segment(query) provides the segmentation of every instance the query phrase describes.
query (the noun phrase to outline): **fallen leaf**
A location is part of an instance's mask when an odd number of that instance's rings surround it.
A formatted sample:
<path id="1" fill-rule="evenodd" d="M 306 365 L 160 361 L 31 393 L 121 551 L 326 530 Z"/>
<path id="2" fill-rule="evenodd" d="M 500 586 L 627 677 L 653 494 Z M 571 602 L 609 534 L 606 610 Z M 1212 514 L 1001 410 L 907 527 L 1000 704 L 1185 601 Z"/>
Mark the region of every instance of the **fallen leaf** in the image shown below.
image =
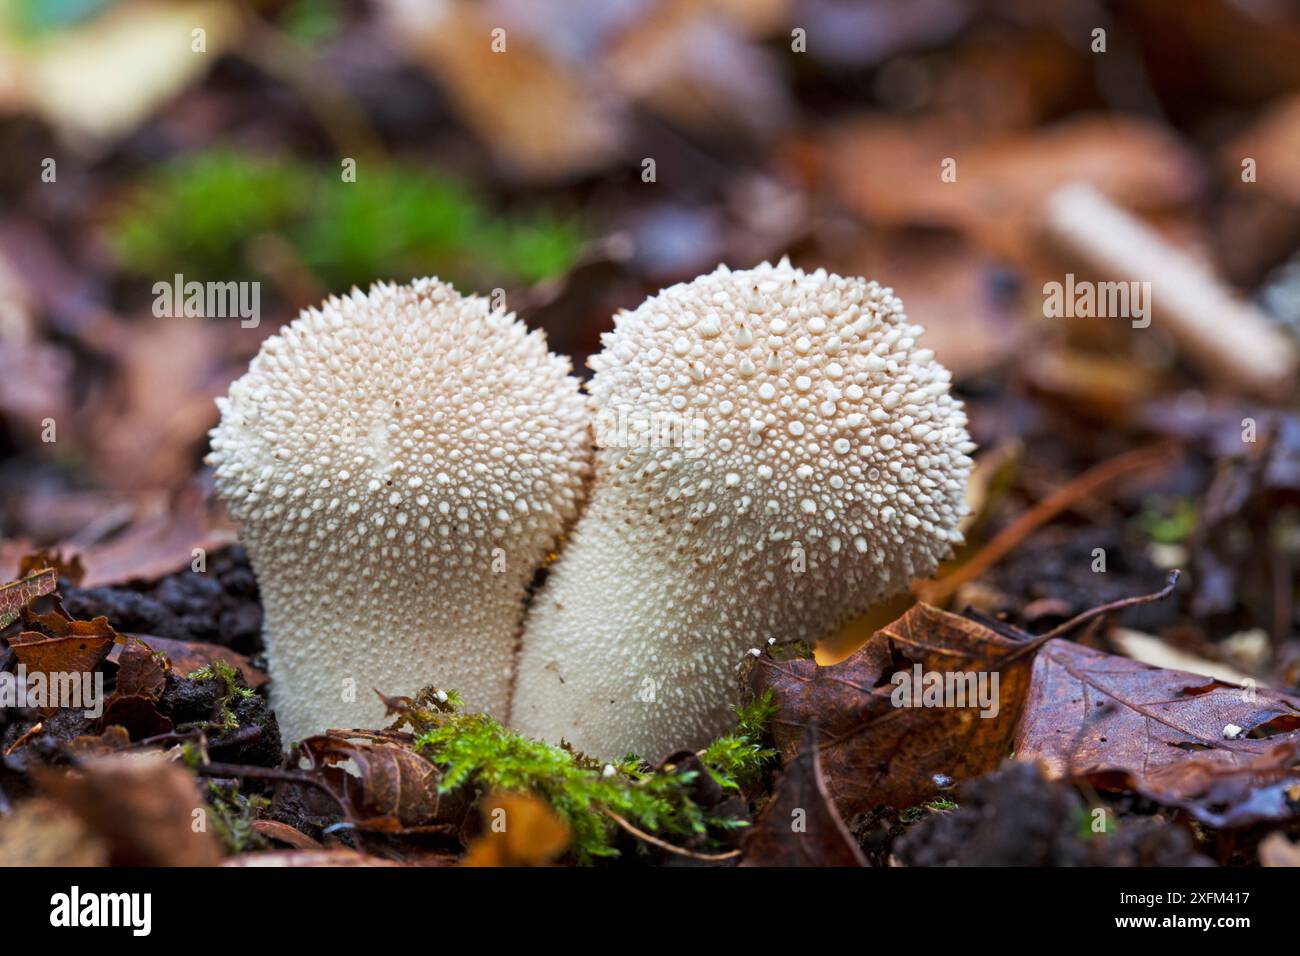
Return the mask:
<path id="1" fill-rule="evenodd" d="M 746 833 L 741 866 L 868 866 L 867 861 L 835 809 L 822 774 L 815 725 L 810 725 L 805 736 L 802 750 L 795 759 L 787 763 L 772 797 L 753 827 Z"/>
<path id="2" fill-rule="evenodd" d="M 160 660 L 158 654 L 138 638 L 128 635 L 118 658 L 118 670 L 115 694 L 123 696 L 139 695 L 150 700 L 158 700 L 166 686 L 167 662 L 165 658 Z"/>
<path id="3" fill-rule="evenodd" d="M 63 771 L 44 769 L 35 774 L 42 788 L 79 817 L 110 849 L 111 862 L 116 865 L 159 866 L 202 866 L 218 864 L 221 854 L 218 843 L 210 830 L 195 828 L 196 811 L 207 812 L 194 778 L 185 768 L 154 753 L 103 755 L 83 761 L 75 769 Z"/>
<path id="4" fill-rule="evenodd" d="M 1015 749 L 1018 759 L 1040 761 L 1051 776 L 1089 779 L 1097 788 L 1132 788 L 1155 799 L 1183 806 L 1216 825 L 1235 825 L 1251 819 L 1295 812 L 1286 806 L 1285 791 L 1300 782 L 1295 756 L 1300 747 L 1300 700 L 1272 690 L 1239 687 L 1189 672 L 1161 669 L 1058 639 L 1047 642 L 1038 652 Z"/>
<path id="5" fill-rule="evenodd" d="M 95 836 L 77 816 L 53 800 L 37 798 L 23 802 L 10 812 L 0 817 L 0 867 L 103 867 L 107 861 L 107 849 L 102 840 Z"/>
<path id="6" fill-rule="evenodd" d="M 0 587 L 0 629 L 6 628 L 18 618 L 23 608 L 31 601 L 37 597 L 52 593 L 57 587 L 57 571 L 52 567 L 24 576 Z"/>
<path id="7" fill-rule="evenodd" d="M 175 672 L 184 675 L 208 667 L 216 661 L 226 662 L 242 673 L 249 688 L 255 690 L 268 683 L 269 677 L 265 672 L 253 665 L 248 657 L 223 646 L 200 641 L 181 641 L 145 634 L 138 637 L 152 650 L 164 655 Z M 120 644 L 113 647 L 107 658 L 110 663 L 118 663 L 124 646 Z"/>
<path id="8" fill-rule="evenodd" d="M 119 695 L 115 693 L 105 706 L 101 722 L 105 726 L 121 726 L 134 742 L 173 732 L 175 724 L 171 719 L 159 712 L 154 699 L 139 695 Z"/>
<path id="9" fill-rule="evenodd" d="M 570 829 L 545 802 L 529 794 L 500 793 L 490 795 L 480 803 L 484 829 L 467 850 L 462 865 L 474 867 L 511 866 L 544 866 L 556 860 L 569 845 Z"/>
<path id="10" fill-rule="evenodd" d="M 334 766 L 351 760 L 361 776 L 344 775 L 351 820 L 359 829 L 390 833 L 413 832 L 445 828 L 462 805 L 459 798 L 438 793 L 438 771 L 432 763 L 406 747 L 380 743 L 360 743 L 333 736 L 314 736 L 303 741 L 301 747 L 317 769 Z"/>
<path id="11" fill-rule="evenodd" d="M 209 555 L 235 541 L 235 534 L 231 529 L 214 525 L 209 519 L 204 493 L 197 487 L 187 486 L 157 513 L 142 519 L 112 539 L 84 550 L 81 555 L 85 570 L 84 588 L 122 585 L 135 581 L 151 581 L 192 566 L 197 548 Z"/>
<path id="12" fill-rule="evenodd" d="M 126 728 L 117 725 L 107 726 L 101 734 L 95 736 L 87 735 L 77 736 L 67 743 L 66 748 L 69 753 L 80 757 L 113 752 L 127 747 L 131 740 Z"/>
<path id="13" fill-rule="evenodd" d="M 987 251 L 1023 264 L 1039 263 L 1042 250 L 1036 236 L 1045 201 L 1059 187 L 1075 181 L 1093 185 L 1121 204 L 1140 210 L 1177 207 L 1197 195 L 1204 177 L 1195 157 L 1162 126 L 1145 120 L 1110 116 L 1084 116 L 1028 132 L 985 139 L 981 130 L 942 119 L 905 120 L 872 118 L 855 121 L 834 131 L 814 148 L 832 185 L 860 215 L 882 225 L 946 227 L 966 233 Z"/>
<path id="14" fill-rule="evenodd" d="M 118 636 L 103 616 L 89 621 L 71 621 L 54 614 L 40 616 L 40 623 L 56 633 L 48 634 L 35 631 L 25 631 L 9 640 L 9 645 L 19 663 L 25 666 L 29 674 L 88 673 L 94 670 L 108 655 Z"/>
<path id="15" fill-rule="evenodd" d="M 18 575 L 24 577 L 45 569 L 54 569 L 58 579 L 66 579 L 74 585 L 81 585 L 85 572 L 79 555 L 74 554 L 66 558 L 60 550 L 43 549 L 23 556 L 20 561 Z"/>
<path id="16" fill-rule="evenodd" d="M 3 60 L 12 57 L 19 63 L 19 95 L 71 139 L 82 143 L 124 136 L 151 115 L 155 109 L 215 63 L 222 49 L 237 39 L 240 16 L 236 7 L 210 1 L 177 5 L 154 2 L 118 4 L 108 12 L 75 29 L 61 31 L 38 43 L 22 44 L 4 38 Z M 203 28 L 204 50 L 197 53 L 192 48 L 195 28 Z"/>
<path id="17" fill-rule="evenodd" d="M 814 722 L 829 791 L 840 813 L 848 817 L 881 804 L 905 808 L 935 793 L 934 774 L 960 779 L 993 770 L 1008 753 L 1029 678 L 1029 655 L 1019 653 L 1024 645 L 974 621 L 920 603 L 874 634 L 853 656 L 825 667 L 810 659 L 775 660 L 771 649 L 756 660 L 748 675 L 752 689 L 759 694 L 770 688 L 779 707 L 771 725 L 774 738 L 786 764 L 796 758 L 806 731 Z M 997 713 L 982 718 L 976 700 L 960 707 L 894 706 L 893 695 L 903 699 L 902 675 L 913 677 L 915 668 L 973 689 L 983 674 L 992 701 Z"/>
<path id="18" fill-rule="evenodd" d="M 500 25 L 510 20 L 507 11 L 461 0 L 435 5 L 412 4 L 403 0 L 386 0 L 383 6 L 391 20 L 391 30 L 421 64 L 438 77 L 456 111 L 490 147 L 505 168 L 524 178 L 544 180 L 561 178 L 595 170 L 614 159 L 624 137 L 623 107 L 607 88 L 585 80 L 586 66 L 566 60 L 535 40 L 526 24 Z M 494 52 L 493 43 L 505 43 L 507 53 Z"/>
<path id="19" fill-rule="evenodd" d="M 1109 639 L 1129 658 L 1154 667 L 1178 670 L 1213 678 L 1222 682 L 1239 686 L 1254 686 L 1257 682 L 1251 676 L 1223 662 L 1209 660 L 1172 646 L 1155 636 L 1127 628 L 1115 627 L 1108 632 Z"/>
<path id="20" fill-rule="evenodd" d="M 277 820 L 263 819 L 256 819 L 251 822 L 251 829 L 258 834 L 299 850 L 319 850 L 324 849 L 320 843 L 295 828 Z"/>
<path id="21" fill-rule="evenodd" d="M 1241 765 L 1228 765 L 1209 754 L 1196 754 L 1161 770 L 1134 778 L 1100 774 L 1090 777 L 1100 789 L 1112 786 L 1117 782 L 1159 803 L 1184 810 L 1203 824 L 1219 829 L 1248 826 L 1263 822 L 1293 820 L 1300 816 L 1300 744 L 1284 741 L 1261 755 L 1249 758 Z"/>

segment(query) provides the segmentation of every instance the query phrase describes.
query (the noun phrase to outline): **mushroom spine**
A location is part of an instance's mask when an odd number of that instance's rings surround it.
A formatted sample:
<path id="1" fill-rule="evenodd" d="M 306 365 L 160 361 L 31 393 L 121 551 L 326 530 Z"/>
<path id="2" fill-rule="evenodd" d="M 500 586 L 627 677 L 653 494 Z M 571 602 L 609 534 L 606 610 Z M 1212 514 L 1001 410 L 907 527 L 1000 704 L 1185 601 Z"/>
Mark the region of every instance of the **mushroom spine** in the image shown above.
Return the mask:
<path id="1" fill-rule="evenodd" d="M 730 728 L 742 655 L 772 638 L 819 640 L 873 603 L 930 574 L 958 541 L 972 449 L 961 404 L 949 391 L 950 375 L 917 340 L 923 329 L 910 322 L 891 289 L 857 278 L 794 269 L 786 260 L 743 271 L 719 270 L 662 292 L 620 316 L 590 364 L 595 373 L 589 388 L 596 419 L 597 458 L 593 495 L 527 618 L 512 713 L 516 728 L 609 759 L 631 751 L 653 760 L 682 747 L 698 747 Z"/>
<path id="2" fill-rule="evenodd" d="M 371 688 L 389 695 L 408 694 L 427 684 L 458 688 L 471 708 L 505 715 L 527 586 L 575 511 L 583 489 L 590 450 L 589 417 L 568 360 L 549 353 L 543 336 L 475 296 L 464 297 L 437 279 L 420 279 L 408 285 L 378 284 L 308 309 L 265 343 L 245 374 L 218 403 L 222 418 L 210 437 L 216 486 L 238 521 L 261 591 L 274 704 L 287 740 L 338 727 L 380 726 L 385 710 Z"/>

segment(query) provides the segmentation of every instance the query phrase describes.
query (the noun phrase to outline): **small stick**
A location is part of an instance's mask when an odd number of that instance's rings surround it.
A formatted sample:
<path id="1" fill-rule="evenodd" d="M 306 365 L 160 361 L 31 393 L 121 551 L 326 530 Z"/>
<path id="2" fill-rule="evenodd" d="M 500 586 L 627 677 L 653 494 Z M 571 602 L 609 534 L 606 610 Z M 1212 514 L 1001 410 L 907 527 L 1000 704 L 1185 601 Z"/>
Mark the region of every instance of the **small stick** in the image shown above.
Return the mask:
<path id="1" fill-rule="evenodd" d="M 1171 594 L 1181 574 L 1181 569 L 1172 569 L 1169 574 L 1166 585 L 1160 591 L 1145 595 L 1118 600 L 1084 611 L 1035 639 L 1045 641 L 1064 634 L 1090 619 L 1129 607 L 1147 604 L 1162 600 Z"/>
<path id="2" fill-rule="evenodd" d="M 1045 633 L 1037 636 L 1014 650 L 1004 658 L 1004 662 L 1010 662 L 1035 651 L 1049 641 L 1066 633 L 1091 619 L 1129 607 L 1147 604 L 1162 600 L 1170 595 L 1181 575 L 1181 569 L 1172 569 L 1169 574 L 1166 585 L 1157 592 L 1118 600 L 1101 605 L 1085 611 Z"/>
<path id="3" fill-rule="evenodd" d="M 1127 452 L 1097 465 L 1030 508 L 1000 532 L 967 562 L 950 574 L 937 580 L 920 583 L 913 590 L 918 600 L 935 605 L 950 597 L 960 586 L 973 579 L 998 562 L 1038 529 L 1062 513 L 1120 478 L 1157 464 L 1171 456 L 1174 449 L 1167 442 Z"/>
<path id="4" fill-rule="evenodd" d="M 719 854 L 704 854 L 678 847 L 660 839 L 638 828 L 616 813 L 607 808 L 601 807 L 601 811 L 615 821 L 618 825 L 638 839 L 671 853 L 705 862 L 721 862 L 740 856 L 741 850 L 734 850 Z"/>
<path id="5" fill-rule="evenodd" d="M 1239 297 L 1206 266 L 1177 247 L 1091 186 L 1075 183 L 1059 188 L 1047 201 L 1044 218 L 1047 239 L 1106 281 L 1148 281 L 1156 311 L 1155 322 L 1165 327 L 1190 358 L 1212 377 L 1259 395 L 1285 396 L 1294 385 L 1297 366 L 1297 350 L 1261 311 Z"/>

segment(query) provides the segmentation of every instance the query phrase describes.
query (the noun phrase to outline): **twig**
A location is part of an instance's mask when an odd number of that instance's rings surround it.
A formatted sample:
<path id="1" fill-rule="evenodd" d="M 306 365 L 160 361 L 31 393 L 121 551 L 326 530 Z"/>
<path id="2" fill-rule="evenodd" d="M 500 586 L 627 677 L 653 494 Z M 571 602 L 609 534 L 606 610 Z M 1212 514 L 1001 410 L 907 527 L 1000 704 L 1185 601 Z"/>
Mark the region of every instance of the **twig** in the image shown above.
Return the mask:
<path id="1" fill-rule="evenodd" d="M 948 598 L 961 586 L 986 571 L 1018 546 L 1035 531 L 1059 515 L 1122 477 L 1156 464 L 1173 454 L 1174 446 L 1169 443 L 1161 443 L 1125 453 L 1093 467 L 1022 514 L 954 572 L 938 580 L 924 582 L 913 587 L 917 600 L 936 605 Z"/>
<path id="2" fill-rule="evenodd" d="M 261 779 L 312 786 L 324 792 L 334 800 L 347 812 L 347 806 L 341 797 L 332 790 L 327 784 L 311 775 L 298 771 L 211 762 L 197 764 L 194 771 L 201 776 L 219 778 L 242 778 Z"/>
<path id="3" fill-rule="evenodd" d="M 1181 569 L 1172 569 L 1169 574 L 1166 585 L 1159 591 L 1146 595 L 1117 600 L 1088 610 L 1061 624 L 1035 639 L 1046 640 L 1056 637 L 1073 629 L 1087 620 L 1125 608 L 1151 603 L 1162 600 L 1171 594 L 1181 574 Z"/>
<path id="4" fill-rule="evenodd" d="M 697 860 L 709 862 L 721 862 L 740 856 L 741 850 L 734 850 L 719 854 L 705 854 L 679 847 L 662 840 L 636 827 L 624 818 L 608 808 L 600 807 L 601 811 L 615 821 L 618 825 L 638 839 L 671 853 Z"/>
<path id="5" fill-rule="evenodd" d="M 1148 281 L 1152 299 L 1159 312 L 1157 321 L 1204 371 L 1220 380 L 1258 394 L 1278 396 L 1287 394 L 1294 385 L 1298 352 L 1260 310 L 1236 296 L 1215 273 L 1090 186 L 1075 183 L 1058 189 L 1048 200 L 1043 222 L 1049 240 L 1106 281 Z"/>
<path id="6" fill-rule="evenodd" d="M 1170 595 L 1181 575 L 1181 569 L 1172 569 L 1168 576 L 1166 585 L 1157 592 L 1113 601 L 1090 609 L 1081 613 L 1043 634 L 1037 636 L 1009 654 L 1004 660 L 1010 662 L 1031 653 L 1049 641 L 1071 631 L 1087 621 L 1129 607 L 1147 604 L 1162 600 Z"/>

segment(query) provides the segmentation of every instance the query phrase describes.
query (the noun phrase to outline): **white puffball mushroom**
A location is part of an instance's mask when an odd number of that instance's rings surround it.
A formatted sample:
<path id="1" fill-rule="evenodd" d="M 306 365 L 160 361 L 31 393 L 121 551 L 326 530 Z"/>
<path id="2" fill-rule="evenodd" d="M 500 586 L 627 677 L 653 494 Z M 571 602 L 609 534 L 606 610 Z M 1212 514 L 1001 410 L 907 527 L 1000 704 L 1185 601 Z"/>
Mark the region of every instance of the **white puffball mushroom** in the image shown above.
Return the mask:
<path id="1" fill-rule="evenodd" d="M 511 313 L 493 312 L 484 298 L 462 295 L 437 279 L 420 279 L 408 285 L 378 284 L 308 309 L 264 344 L 246 372 L 218 402 L 222 418 L 210 438 L 216 485 L 237 520 L 260 586 L 274 707 L 287 741 L 337 727 L 380 727 L 385 709 L 372 688 L 388 695 L 411 694 L 429 683 L 458 689 L 470 708 L 505 716 L 527 586 L 577 509 L 590 463 L 589 415 L 568 361 L 549 352 L 542 332 L 531 332 Z"/>
<path id="2" fill-rule="evenodd" d="M 590 364 L 596 373 L 589 387 L 596 415 L 597 459 L 593 495 L 528 615 L 512 713 L 516 729 L 609 759 L 631 751 L 653 760 L 682 747 L 697 748 L 733 727 L 738 665 L 747 651 L 777 638 L 818 641 L 878 600 L 931 573 L 957 542 L 972 452 L 962 405 L 949 391 L 950 374 L 916 341 L 923 329 L 909 321 L 892 290 L 861 279 L 797 270 L 784 261 L 744 271 L 719 270 L 662 292 L 620 316 Z"/>

